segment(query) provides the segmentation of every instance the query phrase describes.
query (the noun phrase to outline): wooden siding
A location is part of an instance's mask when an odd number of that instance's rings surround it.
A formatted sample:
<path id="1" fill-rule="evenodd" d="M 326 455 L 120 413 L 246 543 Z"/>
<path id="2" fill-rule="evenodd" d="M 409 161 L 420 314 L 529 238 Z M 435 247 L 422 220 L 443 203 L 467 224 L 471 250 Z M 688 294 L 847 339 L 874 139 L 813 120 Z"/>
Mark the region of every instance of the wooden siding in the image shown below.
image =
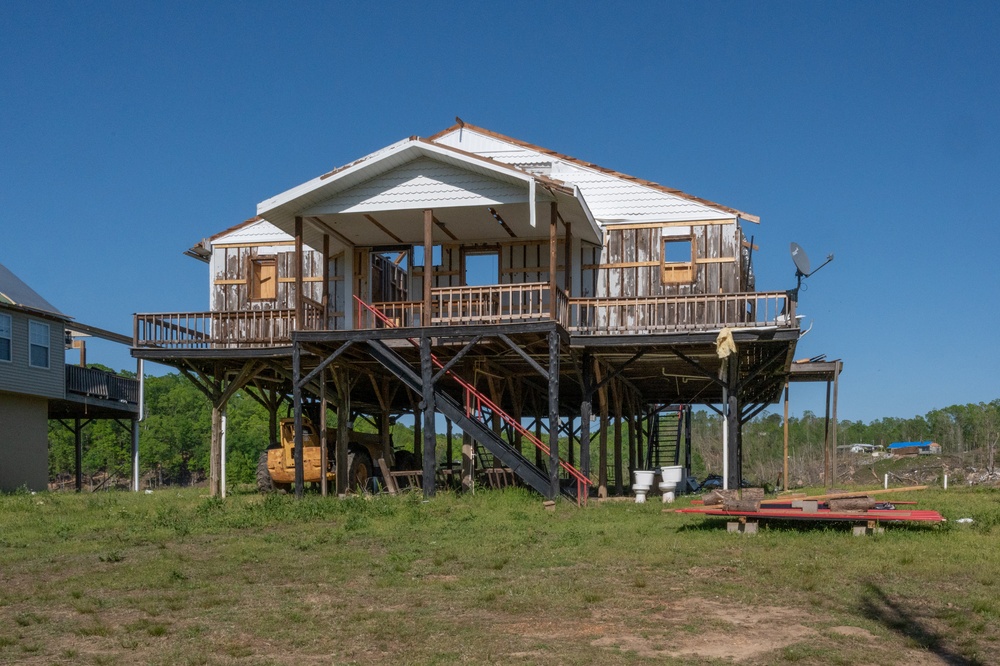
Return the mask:
<path id="1" fill-rule="evenodd" d="M 735 223 L 729 224 L 694 224 L 689 227 L 663 226 L 648 226 L 620 228 L 609 227 L 606 242 L 599 264 L 585 263 L 582 270 L 598 272 L 596 296 L 603 298 L 624 298 L 736 293 L 744 291 L 744 266 L 737 238 L 743 238 Z M 694 281 L 674 283 L 664 281 L 662 272 L 664 237 L 691 237 L 694 253 Z"/>
<path id="2" fill-rule="evenodd" d="M 212 269 L 213 273 L 212 286 L 211 310 L 218 312 L 231 312 L 253 310 L 283 310 L 295 307 L 295 253 L 286 245 L 269 245 L 265 246 L 225 246 L 215 248 L 213 252 Z M 255 300 L 251 298 L 250 284 L 251 280 L 251 261 L 258 257 L 274 256 L 277 264 L 276 299 Z M 303 252 L 303 287 L 305 297 L 319 302 L 322 297 L 323 258 L 321 252 L 308 249 Z"/>
<path id="3" fill-rule="evenodd" d="M 11 315 L 12 321 L 12 358 L 10 362 L 0 361 L 0 391 L 50 398 L 61 398 L 65 396 L 64 355 L 65 324 L 61 321 L 29 316 L 25 313 L 10 309 L 0 308 L 3 313 Z M 49 369 L 29 366 L 29 357 L 28 324 L 29 320 L 47 324 L 50 330 Z"/>

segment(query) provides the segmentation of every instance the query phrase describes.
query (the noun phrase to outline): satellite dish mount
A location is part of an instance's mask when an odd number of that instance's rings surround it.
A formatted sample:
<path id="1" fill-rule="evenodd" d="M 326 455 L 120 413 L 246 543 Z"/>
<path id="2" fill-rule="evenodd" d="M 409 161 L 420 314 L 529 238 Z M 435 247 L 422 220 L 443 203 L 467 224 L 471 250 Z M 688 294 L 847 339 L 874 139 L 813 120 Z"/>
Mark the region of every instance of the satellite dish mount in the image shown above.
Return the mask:
<path id="1" fill-rule="evenodd" d="M 795 289 L 789 293 L 793 301 L 797 302 L 799 292 L 803 278 L 808 278 L 833 260 L 835 256 L 832 254 L 828 255 L 825 261 L 816 268 L 812 270 L 809 259 L 804 249 L 796 243 L 792 242 L 790 248 L 792 259 L 796 267 L 796 273 L 797 283 Z"/>

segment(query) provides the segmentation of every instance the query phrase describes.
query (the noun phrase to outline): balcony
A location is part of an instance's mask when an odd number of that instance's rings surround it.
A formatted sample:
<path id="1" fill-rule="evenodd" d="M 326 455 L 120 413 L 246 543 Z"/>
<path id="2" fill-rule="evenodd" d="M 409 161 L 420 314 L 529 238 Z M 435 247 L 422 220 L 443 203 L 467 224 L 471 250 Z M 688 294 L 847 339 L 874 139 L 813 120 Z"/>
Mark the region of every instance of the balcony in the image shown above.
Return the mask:
<path id="1" fill-rule="evenodd" d="M 556 321 L 575 335 L 642 335 L 717 330 L 723 328 L 797 328 L 793 303 L 785 291 L 625 298 L 568 298 L 561 289 L 552 290 L 547 282 L 435 288 L 431 296 L 431 326 L 486 325 L 507 325 L 527 322 Z M 173 349 L 192 349 L 261 348 L 290 345 L 295 325 L 295 310 L 288 309 L 220 312 L 136 314 L 134 346 Z M 424 325 L 424 305 L 422 301 L 394 301 L 371 303 L 385 318 L 360 305 L 354 311 L 354 329 L 363 330 L 388 326 L 419 327 Z M 305 303 L 305 330 L 323 330 L 327 321 L 321 304 L 310 300 Z M 553 292 L 555 296 L 555 308 L 550 307 Z"/>

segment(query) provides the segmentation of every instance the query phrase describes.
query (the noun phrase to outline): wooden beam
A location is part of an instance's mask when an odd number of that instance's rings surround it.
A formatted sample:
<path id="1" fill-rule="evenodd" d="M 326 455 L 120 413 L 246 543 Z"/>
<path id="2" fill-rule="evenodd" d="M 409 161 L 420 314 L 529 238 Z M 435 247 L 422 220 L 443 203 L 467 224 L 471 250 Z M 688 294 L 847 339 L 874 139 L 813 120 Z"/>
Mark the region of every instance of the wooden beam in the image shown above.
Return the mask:
<path id="1" fill-rule="evenodd" d="M 398 243 L 403 243 L 403 240 L 393 233 L 383 225 L 375 218 L 369 214 L 364 214 L 363 217 L 365 218 L 380 230 L 383 232 L 393 240 Z"/>
<path id="2" fill-rule="evenodd" d="M 435 216 L 433 219 L 434 224 L 439 228 L 451 239 L 458 242 L 458 237 L 453 233 L 449 230 L 445 224 L 439 220 Z"/>
<path id="3" fill-rule="evenodd" d="M 354 247 L 355 244 L 345 236 L 335 230 L 320 218 L 314 216 L 309 218 L 310 221 L 327 233 L 336 238 L 343 244 L 350 248 Z"/>

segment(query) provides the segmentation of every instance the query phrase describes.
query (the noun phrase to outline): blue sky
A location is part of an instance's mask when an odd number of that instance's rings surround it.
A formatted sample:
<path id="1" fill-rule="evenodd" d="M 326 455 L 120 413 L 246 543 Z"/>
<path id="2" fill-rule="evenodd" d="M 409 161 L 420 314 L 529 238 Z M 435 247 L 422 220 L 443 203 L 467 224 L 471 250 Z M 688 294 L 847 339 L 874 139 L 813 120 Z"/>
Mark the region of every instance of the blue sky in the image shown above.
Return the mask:
<path id="1" fill-rule="evenodd" d="M 208 267 L 181 254 L 202 238 L 254 215 L 256 202 L 408 135 L 427 136 L 453 123 L 454 117 L 759 215 L 756 262 L 760 290 L 795 286 L 788 243 L 803 244 L 817 264 L 831 251 L 836 261 L 809 280 L 799 306 L 814 328 L 801 342 L 797 357 L 823 354 L 846 361 L 840 396 L 840 417 L 856 420 L 922 414 L 935 407 L 1000 398 L 1000 362 L 991 347 L 1000 326 L 997 214 L 1000 198 L 1000 3 L 813 3 L 620 3 L 476 2 L 448 3 L 35 3 L 0 1 L 0 261 L 61 309 L 87 323 L 128 334 L 133 312 L 202 310 L 208 307 Z M 792 412 L 822 411 L 822 390 L 817 387 L 794 390 Z M 130 368 L 127 353 L 98 347 L 89 360 Z"/>

